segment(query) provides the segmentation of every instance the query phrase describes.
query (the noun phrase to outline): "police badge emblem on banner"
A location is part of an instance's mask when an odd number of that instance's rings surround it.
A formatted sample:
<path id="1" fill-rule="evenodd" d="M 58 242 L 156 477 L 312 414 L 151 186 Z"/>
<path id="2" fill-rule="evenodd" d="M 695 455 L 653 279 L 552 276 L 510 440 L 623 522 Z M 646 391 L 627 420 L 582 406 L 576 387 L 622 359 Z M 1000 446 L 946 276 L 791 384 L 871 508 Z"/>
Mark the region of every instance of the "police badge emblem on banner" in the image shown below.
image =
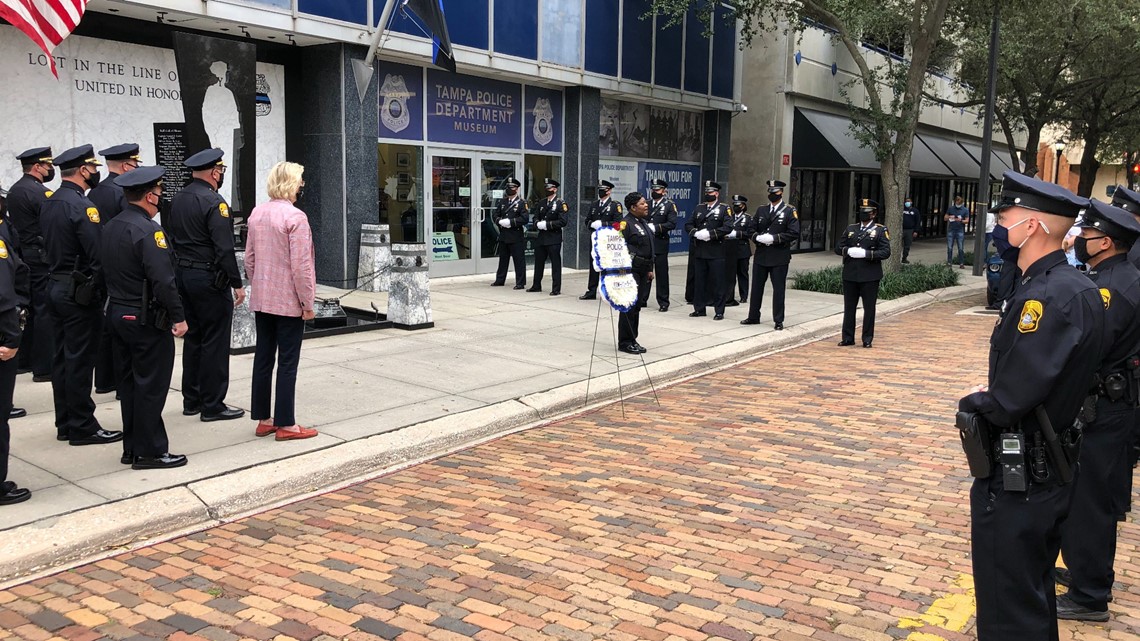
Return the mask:
<path id="1" fill-rule="evenodd" d="M 403 75 L 387 74 L 384 79 L 380 91 L 381 106 L 380 113 L 382 123 L 386 128 L 395 133 L 402 131 L 410 125 L 410 115 L 407 104 L 408 98 L 412 96 L 407 87 Z"/>
<path id="2" fill-rule="evenodd" d="M 546 146 L 553 140 L 554 132 L 554 124 L 553 126 L 554 113 L 549 100 L 545 98 L 537 98 L 533 111 L 534 116 L 533 137 L 535 141 L 542 146 Z"/>
<path id="3" fill-rule="evenodd" d="M 600 287 L 603 298 L 615 309 L 621 312 L 628 312 L 637 304 L 638 286 L 631 272 L 632 263 L 624 238 L 620 232 L 610 227 L 603 227 L 592 234 L 592 246 L 591 250 L 593 269 L 600 273 Z"/>

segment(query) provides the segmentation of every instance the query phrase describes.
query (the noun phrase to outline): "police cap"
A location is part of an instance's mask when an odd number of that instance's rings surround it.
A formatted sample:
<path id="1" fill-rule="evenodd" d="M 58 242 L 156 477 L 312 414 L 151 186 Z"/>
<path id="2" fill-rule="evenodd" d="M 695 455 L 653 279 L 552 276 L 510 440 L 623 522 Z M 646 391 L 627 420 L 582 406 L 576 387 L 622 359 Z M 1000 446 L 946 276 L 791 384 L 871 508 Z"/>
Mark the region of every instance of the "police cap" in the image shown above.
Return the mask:
<path id="1" fill-rule="evenodd" d="M 1125 210 L 1135 215 L 1140 216 L 1140 193 L 1118 185 L 1113 193 L 1112 206 Z"/>
<path id="2" fill-rule="evenodd" d="M 545 178 L 544 183 L 546 187 L 550 187 L 559 188 L 561 183 L 551 178 Z"/>
<path id="3" fill-rule="evenodd" d="M 126 190 L 135 191 L 140 191 L 148 189 L 159 183 L 162 179 L 166 171 L 164 167 L 160 166 L 150 166 L 140 167 L 130 172 L 117 176 L 113 182 L 120 187 Z"/>
<path id="4" fill-rule="evenodd" d="M 712 180 L 705 180 L 703 187 L 705 192 L 711 192 L 715 191 L 718 192 L 721 190 L 721 186 L 719 183 Z"/>
<path id="5" fill-rule="evenodd" d="M 223 149 L 213 148 L 198 152 L 185 159 L 183 164 L 192 170 L 196 171 L 209 169 L 215 166 L 226 166 L 222 160 L 224 153 Z"/>
<path id="6" fill-rule="evenodd" d="M 769 193 L 773 193 L 782 191 L 786 187 L 786 183 L 776 180 L 767 180 L 767 185 Z"/>
<path id="7" fill-rule="evenodd" d="M 53 160 L 54 164 L 63 170 L 75 168 L 90 164 L 95 165 L 103 165 L 96 158 L 92 145 L 88 144 L 66 150 Z"/>
<path id="8" fill-rule="evenodd" d="M 52 162 L 53 153 L 50 147 L 37 147 L 25 151 L 15 156 L 23 164 L 32 164 L 44 162 Z"/>
<path id="9" fill-rule="evenodd" d="M 131 143 L 127 143 L 110 147 L 101 151 L 97 152 L 106 159 L 118 161 L 125 160 L 140 160 L 139 152 L 140 148 L 138 144 Z"/>
<path id="10" fill-rule="evenodd" d="M 735 203 L 742 203 L 746 204 L 748 202 L 748 198 L 744 195 L 734 194 L 732 197 L 732 201 Z"/>
<path id="11" fill-rule="evenodd" d="M 606 180 L 600 180 L 601 188 L 610 189 L 612 190 L 614 188 L 614 184 Z"/>
<path id="12" fill-rule="evenodd" d="M 1118 242 L 1132 245 L 1140 235 L 1140 225 L 1130 213 L 1123 209 L 1094 200 L 1090 200 L 1090 206 L 1076 225 L 1082 228 L 1096 229 Z"/>
<path id="13" fill-rule="evenodd" d="M 1076 218 L 1089 208 L 1089 200 L 1078 196 L 1058 185 L 1007 170 L 1003 175 L 1001 198 L 998 204 L 990 209 L 991 214 L 1013 207 L 1019 207 L 1070 218 Z"/>
<path id="14" fill-rule="evenodd" d="M 505 184 L 511 187 L 520 188 L 522 183 L 513 176 L 510 176 L 505 179 Z"/>
<path id="15" fill-rule="evenodd" d="M 864 198 L 857 201 L 856 206 L 857 211 L 861 212 L 866 211 L 877 211 L 879 207 L 878 203 L 871 199 Z"/>
<path id="16" fill-rule="evenodd" d="M 655 179 L 651 181 L 651 189 L 664 189 L 668 188 L 668 183 L 661 179 Z"/>

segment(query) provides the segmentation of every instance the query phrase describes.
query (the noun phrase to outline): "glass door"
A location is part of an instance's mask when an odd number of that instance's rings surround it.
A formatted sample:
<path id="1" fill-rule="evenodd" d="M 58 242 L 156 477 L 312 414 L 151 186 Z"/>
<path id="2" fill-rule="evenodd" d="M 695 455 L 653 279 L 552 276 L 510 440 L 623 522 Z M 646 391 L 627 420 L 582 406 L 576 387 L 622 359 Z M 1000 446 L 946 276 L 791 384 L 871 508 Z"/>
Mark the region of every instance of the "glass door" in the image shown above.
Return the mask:
<path id="1" fill-rule="evenodd" d="M 479 218 L 482 235 L 480 255 L 481 261 L 479 273 L 492 272 L 497 269 L 498 261 L 497 251 L 500 228 L 493 219 L 498 206 L 507 199 L 506 192 L 506 179 L 514 176 L 523 182 L 522 177 L 516 175 L 517 164 L 515 160 L 484 157 L 480 159 L 480 180 L 481 194 Z M 518 194 L 519 199 L 525 199 L 521 187 Z"/>
<path id="2" fill-rule="evenodd" d="M 432 246 L 430 272 L 431 276 L 449 276 L 491 273 L 496 270 L 498 261 L 497 248 L 500 229 L 493 220 L 493 213 L 501 201 L 506 198 L 506 178 L 517 175 L 518 159 L 471 153 L 442 151 L 431 156 L 431 240 Z"/>

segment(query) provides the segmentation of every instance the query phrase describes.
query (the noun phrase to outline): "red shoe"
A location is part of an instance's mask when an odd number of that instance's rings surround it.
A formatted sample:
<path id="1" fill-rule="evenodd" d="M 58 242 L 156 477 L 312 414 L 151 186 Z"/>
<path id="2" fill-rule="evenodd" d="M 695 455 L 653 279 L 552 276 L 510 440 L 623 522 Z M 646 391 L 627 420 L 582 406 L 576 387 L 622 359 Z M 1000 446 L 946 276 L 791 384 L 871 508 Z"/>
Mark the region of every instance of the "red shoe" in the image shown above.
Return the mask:
<path id="1" fill-rule="evenodd" d="M 276 432 L 275 440 L 280 441 L 308 439 L 318 435 L 318 431 L 314 429 L 305 428 L 297 424 L 296 431 L 285 429 L 278 429 Z"/>
<path id="2" fill-rule="evenodd" d="M 259 421 L 254 434 L 258 437 L 263 437 L 271 435 L 277 431 L 277 427 L 270 423 L 266 423 Z"/>

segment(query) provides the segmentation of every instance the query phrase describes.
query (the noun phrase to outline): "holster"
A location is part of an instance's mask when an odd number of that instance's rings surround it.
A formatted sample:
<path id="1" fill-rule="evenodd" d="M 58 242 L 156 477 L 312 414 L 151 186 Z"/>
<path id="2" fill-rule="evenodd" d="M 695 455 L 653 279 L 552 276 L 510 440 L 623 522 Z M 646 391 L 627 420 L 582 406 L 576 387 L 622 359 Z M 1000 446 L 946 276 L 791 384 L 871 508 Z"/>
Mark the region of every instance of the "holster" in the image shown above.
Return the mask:
<path id="1" fill-rule="evenodd" d="M 989 423 L 979 413 L 958 411 L 956 415 L 956 424 L 959 430 L 963 450 L 966 456 L 971 475 L 976 478 L 982 479 L 989 478 L 995 469 L 992 448 L 993 440 Z"/>
<path id="2" fill-rule="evenodd" d="M 212 271 L 212 277 L 211 286 L 218 291 L 224 291 L 228 289 L 229 277 L 225 270 L 219 266 L 215 266 Z"/>
<path id="3" fill-rule="evenodd" d="M 70 285 L 70 293 L 73 300 L 76 304 L 85 307 L 90 307 L 101 302 L 101 298 L 94 277 L 79 271 L 72 271 Z"/>

